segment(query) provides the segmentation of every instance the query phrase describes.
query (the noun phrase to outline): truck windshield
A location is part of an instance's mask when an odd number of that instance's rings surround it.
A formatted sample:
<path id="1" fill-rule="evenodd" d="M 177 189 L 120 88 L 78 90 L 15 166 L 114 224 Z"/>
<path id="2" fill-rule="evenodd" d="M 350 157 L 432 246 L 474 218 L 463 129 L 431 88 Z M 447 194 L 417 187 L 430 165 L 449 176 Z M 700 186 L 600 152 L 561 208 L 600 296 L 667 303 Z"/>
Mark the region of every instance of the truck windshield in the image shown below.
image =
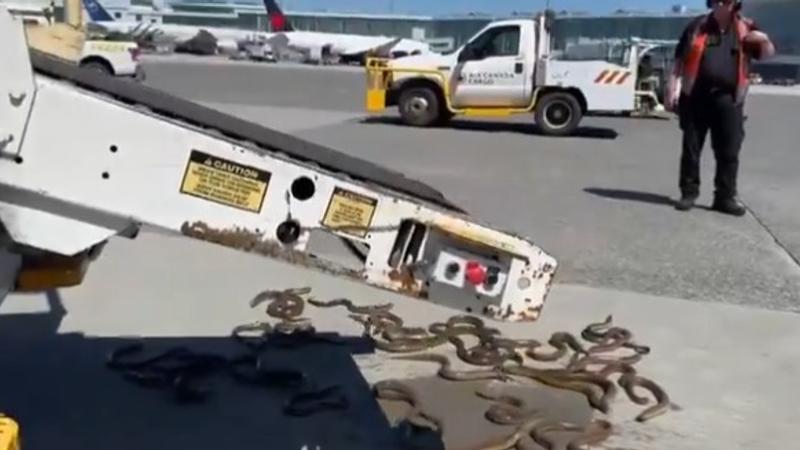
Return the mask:
<path id="1" fill-rule="evenodd" d="M 520 27 L 515 25 L 503 26 L 492 28 L 487 30 L 468 44 L 476 53 L 482 57 L 501 56 L 516 56 L 519 52 Z"/>

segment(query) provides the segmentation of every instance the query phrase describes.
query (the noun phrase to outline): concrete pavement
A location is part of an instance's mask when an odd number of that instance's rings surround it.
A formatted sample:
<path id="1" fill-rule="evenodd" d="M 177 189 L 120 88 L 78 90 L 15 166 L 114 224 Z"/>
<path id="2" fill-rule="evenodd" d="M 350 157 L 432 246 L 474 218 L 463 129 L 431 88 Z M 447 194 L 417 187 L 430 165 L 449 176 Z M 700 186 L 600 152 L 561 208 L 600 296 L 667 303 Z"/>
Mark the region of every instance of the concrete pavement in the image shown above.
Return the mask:
<path id="1" fill-rule="evenodd" d="M 135 241 L 113 240 L 82 286 L 59 292 L 65 313 L 48 323 L 45 295 L 12 296 L 0 308 L 0 336 L 15 349 L 0 354 L 1 366 L 31 369 L 6 371 L 0 377 L 3 386 L 19 386 L 3 395 L 5 410 L 21 415 L 31 447 L 49 447 L 57 437 L 61 448 L 75 449 L 90 433 L 79 433 L 69 438 L 55 432 L 64 423 L 106 423 L 108 411 L 121 404 L 133 405 L 116 415 L 114 431 L 124 433 L 141 424 L 140 415 L 166 415 L 174 430 L 154 426 L 150 436 L 165 445 L 190 443 L 196 448 L 209 448 L 220 441 L 199 428 L 195 439 L 179 440 L 184 425 L 177 417 L 186 413 L 199 424 L 214 423 L 217 431 L 234 434 L 245 450 L 267 444 L 270 433 L 286 424 L 265 401 L 253 405 L 255 392 L 241 402 L 237 414 L 225 414 L 224 394 L 209 407 L 179 408 L 170 404 L 166 398 L 125 383 L 101 366 L 104 352 L 142 335 L 153 348 L 163 348 L 177 338 L 194 345 L 207 340 L 226 340 L 233 326 L 263 319 L 263 311 L 249 308 L 249 299 L 262 290 L 309 286 L 322 300 L 345 296 L 360 304 L 394 303 L 394 310 L 411 326 L 422 326 L 449 318 L 454 311 L 313 272 L 299 271 L 288 265 L 204 243 L 160 234 L 144 233 Z M 800 417 L 798 390 L 790 388 L 800 372 L 800 318 L 797 314 L 647 295 L 558 283 L 548 301 L 541 322 L 530 324 L 493 324 L 510 337 L 546 339 L 554 331 L 578 331 L 612 313 L 615 324 L 631 328 L 638 343 L 651 346 L 653 351 L 637 367 L 641 375 L 661 383 L 679 409 L 643 425 L 632 420 L 641 410 L 620 393 L 609 418 L 618 428 L 607 448 L 647 450 L 730 450 L 790 448 L 799 436 L 795 426 Z M 430 377 L 436 370 L 431 364 L 389 360 L 388 354 L 365 354 L 354 357 L 367 383 L 389 378 Z M 319 309 L 308 306 L 304 315 L 311 318 L 319 331 L 357 337 L 361 328 L 340 309 Z M 455 399 L 432 397 L 426 403 L 433 412 L 442 414 L 459 410 Z M 92 438 L 99 448 L 131 448 L 119 435 L 107 434 Z M 64 347 L 80 353 L 48 356 L 43 349 Z M 32 322 L 1 320 L 26 311 Z M 580 414 L 586 405 L 572 398 L 571 415 Z M 90 386 L 99 386 L 105 397 L 98 399 L 85 391 Z M 71 407 L 47 407 L 56 395 Z M 504 431 L 484 423 L 482 436 Z M 248 415 L 263 414 L 272 420 L 268 426 Z M 53 329 L 30 325 L 37 316 Z M 305 362 L 315 354 L 300 352 L 295 356 Z M 328 436 L 311 434 L 337 449 Z M 462 415 L 454 427 L 476 419 Z M 44 389 L 33 402 L 29 389 Z M 58 370 L 60 383 L 48 382 Z M 62 342 L 77 341 L 76 350 Z M 339 424 L 345 432 L 349 418 Z M 445 438 L 457 442 L 459 433 Z"/>

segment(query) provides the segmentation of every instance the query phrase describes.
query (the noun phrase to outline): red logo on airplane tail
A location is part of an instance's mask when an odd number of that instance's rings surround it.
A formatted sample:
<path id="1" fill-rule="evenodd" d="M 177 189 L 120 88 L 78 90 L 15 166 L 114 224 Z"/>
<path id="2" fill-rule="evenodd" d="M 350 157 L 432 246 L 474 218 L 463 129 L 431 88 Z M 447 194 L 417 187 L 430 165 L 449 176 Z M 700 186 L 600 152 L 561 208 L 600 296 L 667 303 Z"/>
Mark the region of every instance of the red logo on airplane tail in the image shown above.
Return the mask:
<path id="1" fill-rule="evenodd" d="M 284 15 L 280 13 L 275 13 L 273 12 L 270 16 L 270 21 L 271 27 L 273 31 L 283 31 L 286 23 L 286 20 Z"/>

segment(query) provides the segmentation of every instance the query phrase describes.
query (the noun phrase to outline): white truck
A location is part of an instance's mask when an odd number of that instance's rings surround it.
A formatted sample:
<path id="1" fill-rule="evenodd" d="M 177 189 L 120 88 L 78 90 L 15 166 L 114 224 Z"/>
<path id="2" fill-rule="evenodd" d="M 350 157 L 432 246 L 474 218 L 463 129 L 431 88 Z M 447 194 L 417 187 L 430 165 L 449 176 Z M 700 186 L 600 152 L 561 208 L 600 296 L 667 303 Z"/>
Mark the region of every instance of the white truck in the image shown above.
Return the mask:
<path id="1" fill-rule="evenodd" d="M 368 62 L 366 107 L 369 112 L 380 112 L 391 106 L 397 106 L 404 122 L 409 125 L 426 126 L 445 123 L 455 115 L 482 116 L 502 116 L 524 113 L 534 113 L 536 123 L 546 135 L 568 135 L 575 131 L 585 113 L 606 111 L 625 112 L 634 110 L 638 58 L 636 45 L 622 45 L 611 59 L 592 61 L 571 61 L 555 59 L 551 54 L 550 30 L 551 22 L 544 14 L 533 19 L 505 20 L 488 24 L 461 47 L 452 53 L 409 56 L 393 60 L 373 59 Z"/>
<path id="2" fill-rule="evenodd" d="M 141 81 L 146 77 L 140 62 L 140 48 L 136 42 L 126 41 L 86 40 L 83 46 L 78 64 L 82 67 L 97 71 L 111 76 L 132 78 Z"/>
<path id="3" fill-rule="evenodd" d="M 10 14 L 23 22 L 29 47 L 47 53 L 83 67 L 112 76 L 143 80 L 145 73 L 139 62 L 140 48 L 135 41 L 119 41 L 96 39 L 91 36 L 84 27 L 80 3 L 73 0 L 66 0 L 65 7 L 66 22 L 54 22 L 42 19 L 20 10 L 10 10 Z"/>

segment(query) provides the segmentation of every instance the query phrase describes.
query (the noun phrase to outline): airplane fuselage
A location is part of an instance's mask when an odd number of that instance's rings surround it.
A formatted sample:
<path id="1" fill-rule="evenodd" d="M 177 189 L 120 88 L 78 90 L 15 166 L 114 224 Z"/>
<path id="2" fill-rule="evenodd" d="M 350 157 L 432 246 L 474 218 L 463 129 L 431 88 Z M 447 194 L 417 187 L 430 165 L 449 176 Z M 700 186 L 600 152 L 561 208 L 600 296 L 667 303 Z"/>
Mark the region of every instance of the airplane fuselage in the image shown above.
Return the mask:
<path id="1" fill-rule="evenodd" d="M 192 38 L 202 29 L 207 31 L 220 40 L 243 40 L 257 38 L 268 39 L 274 35 L 270 33 L 249 30 L 228 28 L 196 26 L 172 24 L 155 23 L 149 24 L 143 22 L 115 21 L 94 21 L 94 23 L 103 27 L 111 31 L 115 31 L 124 33 L 133 32 L 137 30 L 142 31 L 146 29 L 153 30 L 158 30 L 167 36 L 172 37 L 178 40 L 184 40 Z"/>
<path id="2" fill-rule="evenodd" d="M 305 31 L 287 31 L 274 34 L 283 34 L 288 40 L 287 46 L 295 50 L 310 51 L 318 51 L 327 46 L 331 54 L 346 58 L 361 58 L 364 54 L 390 44 L 388 51 L 391 55 L 399 52 L 404 54 L 421 53 L 430 53 L 429 44 L 408 39 L 400 39 L 384 36 L 375 36 Z M 392 41 L 397 43 L 391 45 Z"/>

